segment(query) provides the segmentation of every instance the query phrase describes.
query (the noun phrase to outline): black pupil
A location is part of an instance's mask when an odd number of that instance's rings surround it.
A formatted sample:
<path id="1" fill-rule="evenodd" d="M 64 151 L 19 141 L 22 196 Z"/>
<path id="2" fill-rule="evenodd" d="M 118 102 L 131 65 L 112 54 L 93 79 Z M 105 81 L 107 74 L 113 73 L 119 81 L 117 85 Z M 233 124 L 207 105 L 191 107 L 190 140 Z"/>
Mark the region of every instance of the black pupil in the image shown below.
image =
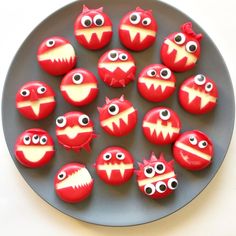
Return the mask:
<path id="1" fill-rule="evenodd" d="M 115 112 L 116 108 L 115 106 L 110 106 L 109 109 L 110 112 Z"/>
<path id="2" fill-rule="evenodd" d="M 97 25 L 102 25 L 102 20 L 101 19 L 97 19 L 96 22 Z"/>
<path id="3" fill-rule="evenodd" d="M 105 157 L 107 158 L 105 159 L 109 159 L 110 157 L 111 156 L 107 154 Z"/>
<path id="4" fill-rule="evenodd" d="M 52 40 L 50 40 L 49 43 L 49 45 L 53 45 L 54 41 Z"/>
<path id="5" fill-rule="evenodd" d="M 180 42 L 182 39 L 183 38 L 179 35 L 175 37 L 175 41 L 178 42 Z"/>
<path id="6" fill-rule="evenodd" d="M 152 189 L 149 187 L 146 188 L 146 193 L 149 194 L 153 193 L 152 192 Z"/>
<path id="7" fill-rule="evenodd" d="M 196 46 L 194 45 L 192 45 L 189 47 L 190 51 L 195 51 L 196 50 Z"/>
<path id="8" fill-rule="evenodd" d="M 114 52 L 110 54 L 111 59 L 112 58 L 116 58 L 117 54 Z"/>
<path id="9" fill-rule="evenodd" d="M 194 138 L 190 138 L 190 141 L 194 141 Z"/>
<path id="10" fill-rule="evenodd" d="M 40 137 L 36 135 L 37 136 L 34 136 L 35 141 L 36 140 Z"/>
<path id="11" fill-rule="evenodd" d="M 210 84 L 208 84 L 207 87 L 209 89 L 213 86 Z"/>
<path id="12" fill-rule="evenodd" d="M 163 117 L 164 116 L 168 116 L 168 112 L 169 111 L 165 110 L 163 111 L 162 112 Z"/>
<path id="13" fill-rule="evenodd" d="M 75 75 L 74 78 L 75 81 L 79 81 L 81 78 L 81 76 L 79 75 Z"/>
<path id="14" fill-rule="evenodd" d="M 63 123 L 63 118 L 60 118 L 56 121 L 60 124 Z"/>
<path id="15" fill-rule="evenodd" d="M 151 75 L 154 76 L 155 76 L 156 72 L 153 70 L 152 72 L 151 70 Z"/>
<path id="16" fill-rule="evenodd" d="M 43 87 L 42 89 L 41 87 L 41 92 L 45 92 L 46 89 Z"/>
<path id="17" fill-rule="evenodd" d="M 136 21 L 137 20 L 137 16 L 136 15 L 132 15 L 131 18 L 132 21 Z"/>
<path id="18" fill-rule="evenodd" d="M 86 19 L 84 23 L 86 26 L 90 26 L 91 25 L 91 21 L 88 19 L 87 20 Z"/>
<path id="19" fill-rule="evenodd" d="M 122 154 L 118 154 L 118 157 L 121 158 L 122 156 Z"/>
<path id="20" fill-rule="evenodd" d="M 124 55 L 122 55 L 122 59 L 124 59 L 125 61 L 126 57 L 125 55 Z"/>
<path id="21" fill-rule="evenodd" d="M 62 178 L 64 177 L 64 174 L 60 174 L 59 177 Z"/>
<path id="22" fill-rule="evenodd" d="M 198 79 L 200 81 L 204 81 L 204 77 L 205 78 L 202 74 Z"/>
<path id="23" fill-rule="evenodd" d="M 159 170 L 160 171 L 164 169 L 162 168 L 164 168 L 162 164 L 158 164 L 156 167 L 158 171 Z"/>
<path id="24" fill-rule="evenodd" d="M 166 189 L 166 186 L 163 184 L 160 185 L 160 190 L 163 191 L 167 190 Z"/>
<path id="25" fill-rule="evenodd" d="M 177 187 L 177 183 L 178 182 L 174 181 L 171 183 L 172 188 L 176 188 Z"/>
<path id="26" fill-rule="evenodd" d="M 47 141 L 46 138 L 44 138 L 41 140 L 45 143 Z"/>
<path id="27" fill-rule="evenodd" d="M 22 91 L 22 95 L 27 95 L 27 92 L 26 91 Z"/>
<path id="28" fill-rule="evenodd" d="M 88 122 L 88 118 L 83 118 L 82 120 L 83 124 L 87 124 Z"/>
<path id="29" fill-rule="evenodd" d="M 146 171 L 146 173 L 151 174 L 153 170 L 151 169 L 153 168 L 147 168 Z"/>
<path id="30" fill-rule="evenodd" d="M 25 137 L 25 140 L 28 141 L 29 141 L 30 138 L 29 137 Z"/>
<path id="31" fill-rule="evenodd" d="M 144 20 L 143 23 L 145 25 L 147 25 L 148 21 L 147 23 L 147 20 Z"/>
<path id="32" fill-rule="evenodd" d="M 168 73 L 167 70 L 163 70 L 161 73 L 162 76 L 167 76 Z"/>
<path id="33" fill-rule="evenodd" d="M 206 142 L 203 142 L 202 145 L 205 146 L 207 145 Z"/>

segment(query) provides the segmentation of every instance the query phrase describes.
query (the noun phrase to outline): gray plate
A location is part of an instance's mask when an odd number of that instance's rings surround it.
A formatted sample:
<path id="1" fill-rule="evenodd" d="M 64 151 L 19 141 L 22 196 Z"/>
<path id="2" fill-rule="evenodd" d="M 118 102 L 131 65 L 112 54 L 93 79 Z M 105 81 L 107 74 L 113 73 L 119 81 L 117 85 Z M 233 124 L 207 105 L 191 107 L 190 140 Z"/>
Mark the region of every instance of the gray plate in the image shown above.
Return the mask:
<path id="1" fill-rule="evenodd" d="M 202 53 L 201 58 L 194 70 L 184 73 L 177 74 L 178 86 L 186 78 L 197 73 L 207 74 L 216 80 L 219 90 L 219 100 L 218 105 L 214 111 L 207 115 L 195 116 L 186 112 L 179 106 L 176 93 L 166 101 L 160 104 L 149 103 L 140 97 L 136 90 L 135 82 L 123 89 L 115 89 L 107 87 L 99 80 L 100 93 L 96 101 L 84 108 L 76 108 L 66 103 L 59 92 L 60 79 L 51 76 L 43 72 L 39 67 L 36 60 L 37 47 L 44 38 L 53 35 L 61 35 L 71 40 L 79 56 L 78 67 L 84 67 L 97 74 L 96 66 L 99 57 L 108 49 L 121 46 L 118 40 L 117 31 L 119 21 L 124 14 L 138 6 L 147 9 L 152 9 L 159 24 L 158 40 L 153 46 L 144 52 L 132 53 L 136 60 L 139 73 L 144 67 L 152 63 L 160 63 L 159 52 L 161 43 L 168 34 L 177 30 L 181 24 L 192 19 L 172 7 L 158 1 L 150 0 L 105 0 L 101 1 L 93 0 L 87 0 L 82 2 L 77 1 L 63 8 L 50 16 L 37 27 L 29 36 L 20 48 L 13 61 L 6 79 L 2 103 L 2 117 L 5 137 L 11 156 L 20 172 L 32 189 L 51 205 L 64 213 L 81 220 L 92 223 L 113 226 L 124 226 L 140 224 L 150 222 L 166 216 L 185 206 L 203 190 L 213 178 L 223 161 L 230 142 L 234 123 L 234 96 L 231 81 L 225 64 L 217 48 L 205 32 L 194 22 L 194 29 L 198 32 L 205 34 L 202 43 Z M 164 105 L 173 108 L 180 116 L 183 126 L 183 131 L 191 129 L 199 129 L 210 135 L 215 145 L 215 154 L 213 164 L 206 170 L 195 173 L 184 170 L 176 164 L 176 170 L 179 180 L 179 187 L 174 194 L 164 200 L 152 200 L 146 197 L 138 190 L 134 176 L 127 184 L 119 187 L 114 187 L 106 185 L 96 176 L 95 172 L 91 166 L 100 151 L 110 145 L 119 145 L 124 146 L 131 151 L 137 161 L 149 156 L 151 150 L 158 154 L 163 151 L 168 160 L 172 159 L 171 146 L 162 147 L 153 145 L 146 141 L 142 134 L 141 127 L 142 118 L 148 110 L 159 105 Z M 40 169 L 28 169 L 21 166 L 14 158 L 14 145 L 16 137 L 26 129 L 36 127 L 48 130 L 55 140 L 55 118 L 60 115 L 73 110 L 80 110 L 90 115 L 95 122 L 95 130 L 101 135 L 93 142 L 91 154 L 84 151 L 79 153 L 69 152 L 65 150 L 56 143 L 56 156 L 48 165 Z M 105 10 L 111 17 L 114 24 L 114 36 L 110 45 L 101 51 L 93 52 L 85 49 L 78 45 L 73 35 L 73 24 L 84 3 L 93 8 L 97 8 L 103 5 Z M 130 99 L 139 111 L 139 122 L 134 132 L 123 138 L 110 137 L 102 131 L 99 125 L 96 107 L 103 105 L 105 96 L 112 97 L 119 96 L 124 93 L 126 98 Z M 74 204 L 68 204 L 60 201 L 54 193 L 53 184 L 54 175 L 62 165 L 76 161 L 86 164 L 95 180 L 95 184 L 92 196 L 82 203 Z M 28 120 L 19 115 L 15 108 L 15 95 L 18 89 L 26 82 L 32 80 L 43 80 L 55 89 L 58 106 L 54 113 L 44 120 L 36 122 Z"/>

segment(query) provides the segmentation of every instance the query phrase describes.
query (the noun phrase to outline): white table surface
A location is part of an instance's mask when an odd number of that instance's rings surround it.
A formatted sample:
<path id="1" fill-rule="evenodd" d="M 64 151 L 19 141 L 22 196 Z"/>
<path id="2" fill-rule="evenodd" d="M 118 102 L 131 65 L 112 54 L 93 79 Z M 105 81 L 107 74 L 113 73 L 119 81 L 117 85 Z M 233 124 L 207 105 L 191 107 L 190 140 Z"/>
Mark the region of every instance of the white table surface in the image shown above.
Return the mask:
<path id="1" fill-rule="evenodd" d="M 206 189 L 192 202 L 187 206 L 170 216 L 156 222 L 144 225 L 133 227 L 117 228 L 96 226 L 75 220 L 59 212 L 49 205 L 36 195 L 23 179 L 17 170 L 10 156 L 5 143 L 2 128 L 0 134 L 1 141 L 0 146 L 1 153 L 0 158 L 0 235 L 41 235 L 68 235 L 92 235 L 96 236 L 101 235 L 127 235 L 131 236 L 144 235 L 152 236 L 160 235 L 165 236 L 169 235 L 174 236 L 193 235 L 236 236 L 236 159 L 235 153 L 236 149 L 236 136 L 234 135 L 228 152 L 225 161 L 216 176 Z M 70 0 L 43 0 L 39 1 L 19 0 L 13 1 L 0 1 L 0 91 L 2 95 L 3 85 L 7 71 L 14 56 L 23 41 L 34 28 L 45 18 L 54 11 L 71 2 Z M 236 1 L 232 0 L 219 1 L 207 0 L 183 0 L 179 1 L 173 0 L 164 0 L 168 3 L 180 9 L 200 24 L 215 42 L 223 56 L 230 72 L 234 87 L 236 87 L 236 61 L 234 57 L 236 53 L 235 40 L 236 42 Z"/>

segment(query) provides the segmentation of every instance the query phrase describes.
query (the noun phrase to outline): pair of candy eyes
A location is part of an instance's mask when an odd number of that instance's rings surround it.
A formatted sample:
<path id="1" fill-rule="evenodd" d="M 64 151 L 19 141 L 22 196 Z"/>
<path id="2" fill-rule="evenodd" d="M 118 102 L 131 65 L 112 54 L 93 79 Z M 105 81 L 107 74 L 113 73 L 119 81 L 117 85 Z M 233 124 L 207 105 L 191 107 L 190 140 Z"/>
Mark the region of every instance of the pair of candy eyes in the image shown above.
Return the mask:
<path id="1" fill-rule="evenodd" d="M 136 13 L 132 13 L 129 18 L 129 19 L 131 23 L 132 24 L 136 25 L 140 23 L 141 19 L 141 18 L 140 14 Z M 142 20 L 142 25 L 146 26 L 150 25 L 152 21 L 151 18 L 147 17 Z"/>
<path id="2" fill-rule="evenodd" d="M 144 173 L 145 177 L 150 178 L 154 177 L 156 173 L 157 174 L 162 174 L 164 173 L 166 169 L 165 165 L 161 162 L 157 162 L 154 167 L 152 166 L 146 166 L 144 169 Z"/>
<path id="3" fill-rule="evenodd" d="M 81 126 L 85 126 L 89 123 L 90 119 L 87 115 L 81 115 L 78 117 L 78 121 Z M 61 128 L 66 126 L 67 121 L 66 117 L 62 116 L 59 116 L 56 120 L 56 125 Z"/>
<path id="4" fill-rule="evenodd" d="M 193 53 L 196 52 L 196 51 L 198 47 L 197 43 L 193 41 L 189 41 L 186 45 L 186 49 L 189 53 Z M 186 36 L 182 33 L 179 33 L 175 35 L 174 40 L 176 44 L 180 45 L 184 44 L 186 40 Z"/>
<path id="5" fill-rule="evenodd" d="M 46 144 L 48 139 L 46 139 L 48 138 L 44 135 L 40 137 L 37 135 L 33 135 L 32 140 L 33 144 L 36 144 L 41 143 L 39 144 L 44 145 Z M 26 134 L 23 138 L 23 141 L 25 145 L 29 145 L 31 142 L 31 137 L 27 135 Z"/>
<path id="6" fill-rule="evenodd" d="M 98 14 L 99 15 L 95 15 L 93 19 L 89 16 L 83 16 L 81 20 L 81 24 L 85 27 L 86 27 L 86 28 L 91 26 L 93 22 L 96 26 L 103 26 L 104 22 L 104 17 L 102 15 Z"/>
<path id="7" fill-rule="evenodd" d="M 125 53 L 119 53 L 118 51 L 114 50 L 113 50 L 109 52 L 108 55 L 108 59 L 111 61 L 117 61 L 119 59 L 122 61 L 127 61 L 128 59 L 128 55 Z"/>
<path id="8" fill-rule="evenodd" d="M 162 69 L 161 69 L 160 73 L 160 77 L 166 80 L 170 78 L 172 73 L 171 72 L 168 68 L 164 68 Z M 150 77 L 156 77 L 157 73 L 158 72 L 154 69 L 151 69 L 147 71 L 147 75 Z"/>
<path id="9" fill-rule="evenodd" d="M 156 190 L 159 193 L 164 193 L 167 189 L 167 185 L 169 189 L 174 190 L 178 187 L 178 181 L 174 178 L 170 178 L 172 179 L 169 179 L 167 184 L 166 186 L 166 183 L 162 181 L 158 181 L 154 187 L 154 184 L 149 184 L 145 185 L 144 190 L 145 194 L 149 195 L 153 195 L 155 192 Z"/>
<path id="10" fill-rule="evenodd" d="M 30 95 L 30 90 L 26 89 L 22 89 L 20 92 L 21 96 L 26 97 Z M 40 94 L 44 94 L 47 90 L 44 86 L 41 86 L 37 88 L 37 93 Z"/>
<path id="11" fill-rule="evenodd" d="M 125 158 L 125 154 L 121 152 L 117 152 L 119 153 L 115 153 L 117 154 L 115 155 L 118 160 L 124 160 Z M 103 155 L 103 159 L 106 161 L 108 161 L 112 158 L 112 154 L 108 152 Z"/>
<path id="12" fill-rule="evenodd" d="M 189 141 L 193 146 L 194 144 L 194 146 L 198 144 L 198 147 L 202 149 L 206 148 L 208 146 L 208 142 L 205 140 L 203 140 L 199 142 L 197 141 L 196 137 L 192 136 L 189 137 Z"/>
<path id="13" fill-rule="evenodd" d="M 204 75 L 200 74 L 198 76 L 197 74 L 194 78 L 194 80 L 195 84 L 200 85 L 204 85 L 205 83 L 205 90 L 208 92 L 212 91 L 213 87 L 213 84 L 211 82 L 207 82 L 206 84 L 206 77 Z"/>

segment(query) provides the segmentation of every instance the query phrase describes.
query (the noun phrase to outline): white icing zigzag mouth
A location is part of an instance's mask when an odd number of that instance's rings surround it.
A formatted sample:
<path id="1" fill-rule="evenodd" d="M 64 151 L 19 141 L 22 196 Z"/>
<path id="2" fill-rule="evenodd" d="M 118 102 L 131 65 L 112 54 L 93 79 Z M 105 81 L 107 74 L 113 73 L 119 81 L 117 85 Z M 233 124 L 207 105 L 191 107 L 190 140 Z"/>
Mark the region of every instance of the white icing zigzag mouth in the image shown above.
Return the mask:
<path id="1" fill-rule="evenodd" d="M 191 147 L 181 142 L 177 142 L 176 141 L 175 146 L 184 151 L 194 155 L 200 158 L 205 160 L 210 161 L 212 157 L 209 155 L 205 153 Z M 181 154 L 184 155 L 183 153 Z M 182 156 L 184 157 L 186 156 Z"/>
<path id="2" fill-rule="evenodd" d="M 16 151 L 22 151 L 23 153 L 25 158 L 29 161 L 33 163 L 37 162 L 43 158 L 47 151 L 53 151 L 53 147 L 48 145 L 42 146 L 32 146 L 18 145 Z"/>
<path id="3" fill-rule="evenodd" d="M 76 36 L 84 36 L 88 44 L 89 43 L 90 43 L 92 39 L 92 36 L 95 35 L 96 35 L 100 43 L 102 38 L 102 37 L 105 32 L 112 32 L 112 27 L 110 26 L 105 26 L 101 27 L 96 27 L 85 29 L 80 29 L 76 30 Z"/>
<path id="4" fill-rule="evenodd" d="M 38 56 L 39 61 L 42 61 L 51 60 L 51 62 L 65 62 L 69 63 L 74 60 L 75 56 L 75 52 L 74 49 L 71 44 L 66 44 L 49 50 Z"/>
<path id="5" fill-rule="evenodd" d="M 121 30 L 124 30 L 129 32 L 130 38 L 132 42 L 133 42 L 138 34 L 139 34 L 140 38 L 140 43 L 142 43 L 148 36 L 155 37 L 156 37 L 156 32 L 152 30 L 142 28 L 134 26 L 127 25 L 123 24 L 122 26 L 121 24 Z"/>
<path id="6" fill-rule="evenodd" d="M 61 90 L 66 92 L 69 97 L 74 101 L 77 102 L 82 101 L 87 98 L 90 92 L 93 88 L 96 89 L 97 87 L 98 86 L 94 83 L 85 83 L 87 84 L 73 85 L 74 84 L 68 85 L 63 85 L 61 88 Z"/>
<path id="7" fill-rule="evenodd" d="M 113 72 L 119 68 L 121 70 L 126 73 L 134 66 L 136 65 L 134 63 L 130 61 L 131 62 L 104 62 L 99 64 L 99 68 L 102 68 L 107 70 L 113 73 Z"/>
<path id="8" fill-rule="evenodd" d="M 20 108 L 31 107 L 31 108 L 36 116 L 38 116 L 40 112 L 40 105 L 48 103 L 55 102 L 55 100 L 53 96 L 51 97 L 46 97 L 37 99 L 39 100 L 32 101 L 28 100 L 28 101 L 17 102 L 17 108 Z"/>
<path id="9" fill-rule="evenodd" d="M 176 52 L 175 59 L 174 63 L 177 63 L 183 59 L 186 58 L 186 62 L 185 64 L 186 66 L 194 64 L 197 62 L 197 57 L 194 55 L 190 53 L 189 53 L 185 50 L 185 46 L 179 46 L 175 44 L 175 43 L 168 39 L 167 38 L 164 42 L 167 46 L 168 44 L 168 49 L 167 54 L 169 55 L 174 51 Z"/>
<path id="10" fill-rule="evenodd" d="M 98 170 L 102 170 L 106 172 L 108 179 L 112 178 L 111 177 L 111 174 L 113 170 L 117 170 L 121 172 L 120 173 L 123 179 L 125 171 L 128 170 L 132 170 L 133 168 L 133 164 L 126 164 L 122 162 L 120 164 L 116 163 L 114 164 L 110 163 L 106 163 L 101 165 L 98 165 Z"/>
<path id="11" fill-rule="evenodd" d="M 69 139 L 73 140 L 72 139 L 76 138 L 76 136 L 80 134 L 85 133 L 93 132 L 93 128 L 92 127 L 88 127 L 82 128 L 79 126 L 77 125 L 72 127 L 68 126 L 64 129 L 57 130 L 57 135 L 66 135 Z"/>
<path id="12" fill-rule="evenodd" d="M 164 141 L 168 135 L 171 139 L 174 134 L 178 134 L 180 130 L 179 128 L 173 127 L 171 122 L 167 122 L 167 125 L 162 125 L 162 121 L 160 120 L 159 119 L 155 125 L 155 123 L 151 123 L 146 121 L 144 121 L 143 126 L 145 128 L 149 128 L 150 134 L 153 135 L 155 133 L 157 137 L 161 134 L 162 134 Z"/>
<path id="13" fill-rule="evenodd" d="M 130 107 L 130 108 L 126 110 L 121 112 L 118 114 L 107 119 L 102 121 L 101 123 L 102 127 L 107 127 L 112 131 L 114 131 L 114 125 L 116 125 L 119 129 L 121 126 L 121 121 L 123 121 L 127 126 L 129 123 L 129 115 L 130 115 L 137 111 L 133 108 L 135 107 Z"/>
<path id="14" fill-rule="evenodd" d="M 150 89 L 152 86 L 156 91 L 160 86 L 162 93 L 165 92 L 165 91 L 167 87 L 172 88 L 174 88 L 175 84 L 174 82 L 170 81 L 163 80 L 159 79 L 154 79 L 144 77 L 140 78 L 139 82 L 143 84 L 148 88 L 146 89 Z"/>
<path id="15" fill-rule="evenodd" d="M 187 93 L 188 93 L 188 101 L 189 105 L 196 97 L 199 97 L 200 99 L 200 109 L 203 109 L 208 103 L 213 102 L 211 103 L 216 103 L 217 98 L 207 93 L 203 90 L 199 88 L 199 89 L 192 88 L 185 86 L 181 89 L 184 91 Z"/>
<path id="16" fill-rule="evenodd" d="M 138 185 L 141 187 L 146 185 L 147 184 L 153 184 L 157 182 L 172 178 L 176 177 L 175 176 L 175 174 L 173 171 L 171 172 L 160 175 L 155 176 L 151 178 L 141 179 L 143 180 L 138 180 Z"/>
<path id="17" fill-rule="evenodd" d="M 56 185 L 56 189 L 62 189 L 66 188 L 71 187 L 74 189 L 78 189 L 82 187 L 90 185 L 92 183 L 92 179 L 87 169 L 86 168 L 82 168 L 77 171 L 76 171 L 70 175 L 65 179 Z"/>

